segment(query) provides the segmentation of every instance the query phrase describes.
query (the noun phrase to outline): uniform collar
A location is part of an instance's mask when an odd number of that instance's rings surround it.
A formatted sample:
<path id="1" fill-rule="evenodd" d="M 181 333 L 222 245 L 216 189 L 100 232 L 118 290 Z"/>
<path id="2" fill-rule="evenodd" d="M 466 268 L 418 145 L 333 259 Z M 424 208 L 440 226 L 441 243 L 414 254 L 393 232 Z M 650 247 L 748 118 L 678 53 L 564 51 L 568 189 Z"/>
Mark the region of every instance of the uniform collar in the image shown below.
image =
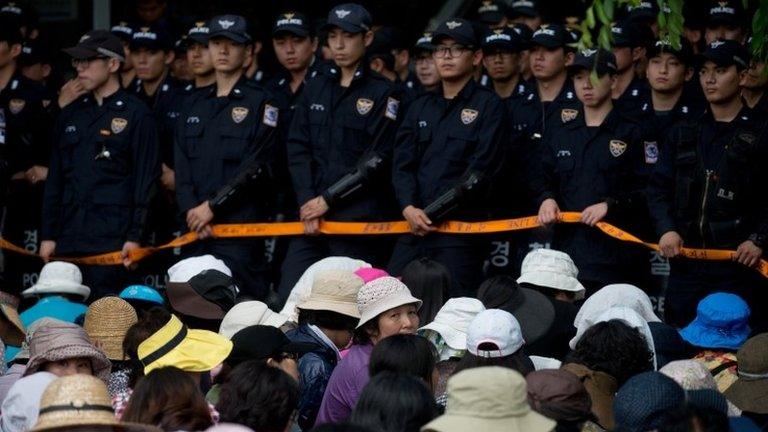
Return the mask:
<path id="1" fill-rule="evenodd" d="M 752 124 L 754 122 L 755 112 L 745 104 L 733 120 L 728 123 L 741 127 Z M 699 118 L 708 122 L 715 123 L 716 121 L 713 116 L 709 108 L 707 108 L 701 115 Z"/>
<path id="2" fill-rule="evenodd" d="M 566 78 L 560 91 L 552 102 L 574 102 L 578 101 L 575 92 L 571 78 Z M 535 102 L 540 102 L 537 85 L 535 81 L 534 81 L 526 91 L 524 96 L 525 103 L 528 104 Z"/>
<path id="3" fill-rule="evenodd" d="M 248 82 L 249 78 L 247 78 L 243 73 L 226 98 L 231 98 L 240 99 L 245 96 L 245 88 L 249 86 Z M 209 86 L 200 89 L 207 92 L 206 96 L 210 98 L 217 98 L 217 87 L 216 83 Z"/>
<path id="4" fill-rule="evenodd" d="M 370 72 L 364 57 L 363 58 L 360 63 L 353 77 L 350 87 L 356 82 L 361 80 L 370 74 Z M 339 67 L 332 63 L 328 69 L 328 74 L 337 82 L 339 82 L 341 78 L 341 71 Z"/>
<path id="5" fill-rule="evenodd" d="M 468 100 L 480 85 L 474 79 L 470 79 L 451 101 L 452 103 L 456 101 Z M 444 98 L 443 88 L 441 83 L 436 90 L 436 94 L 440 96 L 438 97 Z"/>

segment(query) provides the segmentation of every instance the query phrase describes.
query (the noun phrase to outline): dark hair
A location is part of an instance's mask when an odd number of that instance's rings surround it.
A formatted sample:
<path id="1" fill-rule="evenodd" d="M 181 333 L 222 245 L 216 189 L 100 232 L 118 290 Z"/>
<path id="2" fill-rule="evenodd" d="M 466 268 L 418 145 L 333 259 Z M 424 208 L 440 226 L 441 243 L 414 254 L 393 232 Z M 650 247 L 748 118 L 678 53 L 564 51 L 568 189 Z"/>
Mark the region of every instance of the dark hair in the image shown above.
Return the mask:
<path id="1" fill-rule="evenodd" d="M 535 370 L 533 363 L 525 353 L 523 347 L 511 355 L 500 357 L 481 357 L 468 352 L 459 360 L 452 374 L 452 376 L 464 370 L 488 366 L 499 366 L 514 370 L 518 372 L 525 377 L 531 372 Z M 479 350 L 486 350 L 490 351 L 499 350 L 497 345 L 489 342 L 478 345 Z"/>
<path id="2" fill-rule="evenodd" d="M 729 421 L 727 413 L 713 409 L 694 406 L 696 405 L 689 404 L 689 409 L 696 418 L 697 418 L 703 432 L 712 432 L 725 431 L 729 430 Z"/>
<path id="3" fill-rule="evenodd" d="M 263 361 L 255 360 L 249 360 L 242 363 L 233 369 L 228 378 L 221 387 L 219 401 L 217 405 L 221 421 L 241 424 L 259 432 L 283 432 L 291 420 L 297 408 L 299 397 L 299 391 L 298 386 L 294 379 L 278 368 L 267 366 Z"/>
<path id="4" fill-rule="evenodd" d="M 371 429 L 365 428 L 361 426 L 346 423 L 332 424 L 329 423 L 315 427 L 309 432 L 372 432 Z"/>
<path id="5" fill-rule="evenodd" d="M 331 311 L 319 310 L 307 310 L 299 309 L 298 321 L 299 325 L 310 324 L 322 328 L 333 330 L 344 330 L 353 331 L 359 322 L 359 319 Z"/>
<path id="6" fill-rule="evenodd" d="M 350 422 L 380 432 L 417 432 L 427 423 L 435 418 L 438 414 L 434 396 L 421 381 L 409 375 L 390 372 L 383 372 L 372 378 L 364 388 L 350 417 Z"/>
<path id="7" fill-rule="evenodd" d="M 124 352 L 128 359 L 129 369 L 129 387 L 133 388 L 141 377 L 144 376 L 144 365 L 140 362 L 138 354 L 138 346 L 145 340 L 165 326 L 171 318 L 171 314 L 165 309 L 161 307 L 155 307 L 150 309 L 140 318 L 138 322 L 132 325 L 127 331 L 122 344 Z"/>
<path id="8" fill-rule="evenodd" d="M 403 270 L 401 274 L 401 280 L 409 289 L 414 297 L 422 300 L 422 305 L 418 313 L 421 323 L 426 324 L 432 322 L 440 309 L 448 298 L 448 293 L 451 283 L 451 278 L 450 273 L 444 265 L 438 262 L 423 257 L 410 262 Z"/>
<path id="9" fill-rule="evenodd" d="M 154 370 L 141 379 L 132 394 L 122 417 L 122 421 L 146 424 L 157 426 L 164 430 L 203 430 L 213 425 L 207 402 L 193 379 L 186 373 L 175 367 L 162 367 Z"/>
<path id="10" fill-rule="evenodd" d="M 518 286 L 525 288 L 533 289 L 550 298 L 555 298 L 558 294 L 566 296 L 570 301 L 575 300 L 576 292 L 571 291 L 559 290 L 555 288 L 545 287 L 547 286 L 541 286 L 529 283 L 522 283 Z"/>
<path id="11" fill-rule="evenodd" d="M 604 322 L 599 322 L 587 329 L 577 344 L 574 350 L 569 356 L 568 362 L 581 364 L 593 370 L 604 372 L 612 376 L 616 379 L 619 386 L 623 385 L 629 378 L 640 373 L 653 370 L 653 356 L 644 337 L 637 330 L 618 320 L 611 320 Z"/>
<path id="12" fill-rule="evenodd" d="M 422 379 L 429 388 L 432 384 L 432 379 L 437 358 L 437 351 L 433 344 L 423 337 L 412 334 L 396 334 L 381 340 L 374 348 L 370 357 L 369 370 L 371 378 L 385 372 L 405 373 Z"/>
<path id="13" fill-rule="evenodd" d="M 498 275 L 489 278 L 482 282 L 478 289 L 477 297 L 487 309 L 500 309 L 508 311 L 512 310 L 514 298 L 514 294 L 518 289 L 518 285 L 515 279 L 508 275 Z"/>
<path id="14" fill-rule="evenodd" d="M 353 336 L 352 340 L 354 345 L 366 345 L 371 343 L 371 335 L 374 335 L 378 333 L 378 316 L 365 323 L 361 326 L 357 328 L 353 331 Z"/>

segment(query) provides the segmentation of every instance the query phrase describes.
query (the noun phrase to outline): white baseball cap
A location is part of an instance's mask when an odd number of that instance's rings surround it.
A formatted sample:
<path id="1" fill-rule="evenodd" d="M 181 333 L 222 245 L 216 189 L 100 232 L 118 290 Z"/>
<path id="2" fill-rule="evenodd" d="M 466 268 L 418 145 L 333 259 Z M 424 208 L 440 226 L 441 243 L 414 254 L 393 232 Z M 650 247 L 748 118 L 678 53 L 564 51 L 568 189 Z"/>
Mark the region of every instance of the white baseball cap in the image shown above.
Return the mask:
<path id="1" fill-rule="evenodd" d="M 495 358 L 508 356 L 518 351 L 525 343 L 520 325 L 516 318 L 509 312 L 498 309 L 488 309 L 477 314 L 470 324 L 467 333 L 467 350 L 476 357 Z M 499 348 L 495 350 L 482 350 L 477 347 L 485 343 L 491 343 Z"/>
<path id="2" fill-rule="evenodd" d="M 221 260 L 211 255 L 202 255 L 181 260 L 168 269 L 169 282 L 177 283 L 185 283 L 205 270 L 217 270 L 231 277 L 232 277 L 231 269 Z"/>
<path id="3" fill-rule="evenodd" d="M 435 317 L 434 321 L 422 327 L 419 331 L 427 330 L 431 330 L 440 334 L 450 348 L 457 350 L 462 350 L 466 349 L 467 343 L 467 330 L 470 324 L 477 314 L 486 309 L 483 304 L 479 299 L 465 297 L 451 298 L 444 304 Z"/>

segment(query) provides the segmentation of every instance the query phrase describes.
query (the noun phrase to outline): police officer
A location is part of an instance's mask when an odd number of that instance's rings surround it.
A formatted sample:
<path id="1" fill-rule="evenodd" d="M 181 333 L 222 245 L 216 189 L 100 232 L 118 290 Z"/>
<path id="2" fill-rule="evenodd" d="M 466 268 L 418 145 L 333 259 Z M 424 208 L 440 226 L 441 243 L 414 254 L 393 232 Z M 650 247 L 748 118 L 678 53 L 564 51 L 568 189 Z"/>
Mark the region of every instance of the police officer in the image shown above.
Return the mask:
<path id="1" fill-rule="evenodd" d="M 174 57 L 170 67 L 171 71 L 171 75 L 182 87 L 193 80 L 193 76 L 189 68 L 189 65 L 187 61 L 187 54 L 188 42 L 186 34 L 182 34 L 179 38 L 174 41 L 173 46 Z"/>
<path id="2" fill-rule="evenodd" d="M 541 24 L 541 18 L 538 11 L 537 5 L 537 1 L 533 0 L 516 0 L 511 2 L 508 14 L 510 17 L 510 24 L 523 24 L 532 32 L 539 28 Z"/>
<path id="3" fill-rule="evenodd" d="M 329 46 L 334 56 L 334 64 L 326 74 L 319 75 L 307 83 L 296 107 L 288 140 L 288 162 L 306 234 L 316 234 L 321 218 L 343 221 L 366 221 L 389 220 L 397 214 L 387 166 L 391 156 L 399 102 L 394 96 L 394 85 L 383 77 L 370 71 L 365 60 L 366 47 L 372 43 L 371 16 L 361 5 L 349 3 L 337 6 L 329 12 L 327 24 Z M 375 238 L 329 236 L 292 238 L 283 268 L 279 294 L 285 297 L 306 268 L 318 260 L 331 255 L 350 256 L 380 266 L 385 264 L 391 250 L 391 239 L 380 236 Z"/>
<path id="4" fill-rule="evenodd" d="M 485 35 L 481 45 L 483 53 L 483 64 L 491 81 L 492 88 L 503 100 L 512 97 L 520 97 L 526 94 L 526 87 L 520 78 L 520 59 L 519 54 L 525 47 L 520 35 L 510 28 L 499 28 Z"/>
<path id="5" fill-rule="evenodd" d="M 768 117 L 768 96 L 766 96 L 766 90 L 768 90 L 768 74 L 765 73 L 765 62 L 753 58 L 748 69 L 741 82 L 741 95 L 745 104 L 759 113 L 764 117 Z M 751 46 L 751 39 L 747 42 L 746 46 Z"/>
<path id="6" fill-rule="evenodd" d="M 642 200 L 642 185 L 637 174 L 643 165 L 639 125 L 621 115 L 611 100 L 611 89 L 617 78 L 616 60 L 612 53 L 600 49 L 580 52 L 569 67 L 577 96 L 583 104 L 583 114 L 551 131 L 542 142 L 538 175 L 535 179 L 534 186 L 539 206 L 538 219 L 542 225 L 554 224 L 562 211 L 581 212 L 581 224 L 560 224 L 555 226 L 553 248 L 564 251 L 571 256 L 579 270 L 579 279 L 590 293 L 607 284 L 631 281 L 632 274 L 625 274 L 625 267 L 635 257 L 623 242 L 610 238 L 594 227 L 597 222 L 605 220 L 620 226 L 623 219 L 632 215 Z M 594 84 L 590 76 L 593 69 L 599 78 Z"/>
<path id="7" fill-rule="evenodd" d="M 714 41 L 703 54 L 705 61 L 699 73 L 699 80 L 708 101 L 708 110 L 702 115 L 680 123 L 671 131 L 649 185 L 648 199 L 662 254 L 670 259 L 671 270 L 666 297 L 666 321 L 678 327 L 692 321 L 699 300 L 714 291 L 732 291 L 743 297 L 755 312 L 766 308 L 766 283 L 752 268 L 763 255 L 768 227 L 768 205 L 765 196 L 767 152 L 764 131 L 764 120 L 743 104 L 739 94 L 739 82 L 749 65 L 747 50 L 736 41 Z M 701 261 L 679 258 L 682 245 L 695 248 L 732 249 L 736 251 L 732 261 Z M 753 322 L 761 331 L 765 331 L 765 317 L 758 313 L 752 313 Z"/>
<path id="8" fill-rule="evenodd" d="M 415 98 L 418 93 L 418 89 L 411 84 L 410 86 L 405 82 L 401 81 L 399 75 L 396 70 L 396 60 L 393 42 L 394 42 L 393 29 L 389 27 L 385 27 L 375 31 L 373 41 L 366 51 L 370 69 L 394 83 L 400 96 L 400 108 L 404 113 L 410 102 Z"/>
<path id="9" fill-rule="evenodd" d="M 132 60 L 130 54 L 130 45 L 133 33 L 133 28 L 127 21 L 121 21 L 111 27 L 110 32 L 119 38 L 123 44 L 125 55 L 125 61 L 120 72 L 121 83 L 124 89 L 132 89 L 138 86 L 138 78 L 136 75 L 136 71 L 133 66 Z"/>
<path id="10" fill-rule="evenodd" d="M 530 43 L 534 32 L 525 24 L 519 23 L 509 24 L 509 28 L 513 30 L 520 38 L 522 45 L 522 49 L 519 54 L 521 73 L 521 79 L 527 84 L 534 84 L 534 79 L 531 68 L 530 59 Z"/>
<path id="11" fill-rule="evenodd" d="M 412 57 L 414 58 L 415 72 L 421 91 L 431 91 L 436 89 L 440 83 L 440 79 L 433 55 L 434 46 L 431 42 L 432 34 L 429 31 L 420 37 L 412 49 Z"/>
<path id="12" fill-rule="evenodd" d="M 477 17 L 479 22 L 492 30 L 499 29 L 507 26 L 508 20 L 506 13 L 507 6 L 504 2 L 496 0 L 482 0 L 480 5 L 477 10 Z"/>
<path id="13" fill-rule="evenodd" d="M 395 247 L 389 267 L 392 274 L 398 274 L 408 262 L 420 256 L 427 256 L 445 265 L 452 274 L 451 296 L 473 296 L 482 278 L 482 264 L 487 243 L 483 237 L 441 234 L 434 232 L 438 223 L 446 218 L 461 220 L 485 220 L 489 209 L 483 191 L 495 174 L 502 143 L 506 137 L 504 123 L 506 112 L 500 98 L 491 90 L 481 86 L 472 79 L 473 70 L 481 63 L 482 57 L 477 38 L 470 22 L 462 19 L 451 19 L 439 25 L 432 38 L 435 47 L 434 56 L 441 78 L 441 86 L 435 91 L 422 94 L 410 107 L 398 132 L 394 153 L 393 180 L 398 201 L 403 216 L 409 223 L 413 235 L 402 236 Z"/>
<path id="14" fill-rule="evenodd" d="M 54 131 L 55 137 L 44 198 L 41 255 L 47 261 L 53 254 L 66 255 L 96 254 L 121 250 L 125 267 L 132 265 L 128 252 L 138 248 L 144 229 L 150 188 L 159 175 L 157 128 L 151 111 L 140 101 L 120 87 L 119 72 L 123 58 L 122 42 L 108 31 L 94 30 L 83 36 L 77 46 L 67 49 L 80 80 L 89 93 L 66 107 L 61 113 Z M 120 266 L 83 266 L 84 281 L 92 290 L 94 299 L 118 291 L 124 286 L 126 275 Z"/>
<path id="15" fill-rule="evenodd" d="M 209 23 L 205 21 L 201 20 L 195 22 L 194 26 L 189 29 L 187 33 L 187 47 L 186 56 L 190 71 L 192 75 L 192 82 L 184 87 L 184 93 L 189 94 L 199 89 L 203 89 L 208 87 L 214 85 L 216 81 L 213 64 L 208 48 L 208 42 L 210 30 Z"/>
<path id="16" fill-rule="evenodd" d="M 263 89 L 247 82 L 243 69 L 252 41 L 244 18 L 236 15 L 221 15 L 213 18 L 210 23 L 209 50 L 216 72 L 216 85 L 193 93 L 186 101 L 187 108 L 177 128 L 175 157 L 176 161 L 176 191 L 178 204 L 190 231 L 195 231 L 204 240 L 192 245 L 187 252 L 194 255 L 211 254 L 223 260 L 231 268 L 242 294 L 258 299 L 265 299 L 268 289 L 264 259 L 263 242 L 251 239 L 210 239 L 212 223 L 249 223 L 267 219 L 271 188 L 266 185 L 273 160 L 275 134 L 278 118 L 278 110 Z"/>
<path id="17" fill-rule="evenodd" d="M 614 105 L 626 115 L 637 120 L 640 115 L 644 95 L 647 91 L 647 83 L 637 72 L 639 65 L 645 64 L 646 46 L 654 40 L 652 31 L 647 25 L 637 21 L 630 21 L 626 20 L 615 24 L 610 28 L 613 36 L 613 53 L 616 59 L 618 70 L 617 81 L 613 91 Z"/>
<path id="18" fill-rule="evenodd" d="M 720 39 L 727 40 L 733 40 L 740 43 L 744 41 L 746 34 L 748 20 L 741 2 L 734 0 L 718 0 L 714 1 L 710 1 L 705 32 L 704 37 L 707 44 Z"/>

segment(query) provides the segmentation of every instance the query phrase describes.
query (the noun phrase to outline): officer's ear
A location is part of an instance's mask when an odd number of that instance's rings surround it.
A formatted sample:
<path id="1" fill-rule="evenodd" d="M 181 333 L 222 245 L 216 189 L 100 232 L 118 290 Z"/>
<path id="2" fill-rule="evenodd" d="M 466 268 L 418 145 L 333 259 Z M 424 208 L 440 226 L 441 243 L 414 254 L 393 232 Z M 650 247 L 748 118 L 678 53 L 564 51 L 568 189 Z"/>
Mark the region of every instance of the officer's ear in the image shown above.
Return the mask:
<path id="1" fill-rule="evenodd" d="M 478 49 L 476 49 L 473 53 L 472 63 L 474 67 L 478 67 L 481 63 L 483 58 L 483 54 L 482 50 Z"/>
<path id="2" fill-rule="evenodd" d="M 646 54 L 646 48 L 644 47 L 636 47 L 632 49 L 632 57 L 633 63 L 634 63 L 642 59 Z"/>
<path id="3" fill-rule="evenodd" d="M 686 82 L 691 80 L 695 72 L 694 68 L 689 66 L 686 69 L 685 76 L 684 74 L 684 79 Z"/>
<path id="4" fill-rule="evenodd" d="M 170 66 L 173 62 L 175 58 L 175 52 L 171 50 L 172 51 L 167 51 L 165 54 L 165 60 L 164 62 L 166 66 Z"/>
<path id="5" fill-rule="evenodd" d="M 370 61 L 370 69 L 374 71 L 374 72 L 381 73 L 385 68 L 385 64 L 382 58 L 376 57 Z"/>
<path id="6" fill-rule="evenodd" d="M 42 70 L 43 78 L 49 78 L 49 77 L 51 73 L 52 69 L 50 64 L 45 63 L 43 64 L 42 65 Z"/>
<path id="7" fill-rule="evenodd" d="M 570 50 L 566 50 L 565 53 L 565 65 L 568 66 L 572 64 L 575 57 L 575 53 L 574 52 Z"/>
<path id="8" fill-rule="evenodd" d="M 374 34 L 373 31 L 368 31 L 366 32 L 365 32 L 363 37 L 365 46 L 366 48 L 370 46 L 374 38 Z"/>
<path id="9" fill-rule="evenodd" d="M 319 43 L 318 39 L 315 35 L 315 37 L 311 37 L 312 51 L 315 52 L 317 51 Z"/>
<path id="10" fill-rule="evenodd" d="M 121 70 L 122 64 L 120 60 L 115 58 L 109 58 L 108 61 L 108 70 L 110 74 L 112 74 L 116 73 Z"/>
<path id="11" fill-rule="evenodd" d="M 23 48 L 21 42 L 15 42 L 13 43 L 8 43 L 10 50 L 11 57 L 15 59 L 16 58 L 21 54 Z"/>

